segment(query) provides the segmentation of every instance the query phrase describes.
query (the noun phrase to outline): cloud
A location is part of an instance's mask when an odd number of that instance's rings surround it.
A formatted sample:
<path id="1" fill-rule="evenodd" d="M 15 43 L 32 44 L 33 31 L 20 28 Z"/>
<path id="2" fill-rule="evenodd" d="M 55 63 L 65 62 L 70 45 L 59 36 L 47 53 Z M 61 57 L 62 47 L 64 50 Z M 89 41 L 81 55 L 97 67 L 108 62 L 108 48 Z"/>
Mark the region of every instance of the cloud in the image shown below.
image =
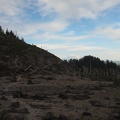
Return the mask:
<path id="1" fill-rule="evenodd" d="M 29 38 L 36 40 L 40 40 L 49 41 L 47 40 L 51 41 L 54 40 L 58 41 L 61 40 L 59 41 L 70 42 L 75 41 L 84 40 L 91 37 L 90 35 L 77 35 L 73 33 L 75 32 L 70 31 L 72 32 L 65 33 L 63 34 L 57 33 L 45 32 L 40 34 L 36 34 L 32 36 L 28 36 L 27 39 L 31 39 Z"/>
<path id="2" fill-rule="evenodd" d="M 115 7 L 116 6 L 120 4 L 120 0 L 113 0 L 115 1 L 107 0 L 102 1 L 100 0 L 54 0 L 35 0 L 37 1 L 29 0 L 0 0 L 0 15 L 1 19 L 0 23 L 4 28 L 8 28 L 12 29 L 16 31 L 17 30 L 19 35 L 26 36 L 31 35 L 36 33 L 37 35 L 37 32 L 58 32 L 63 31 L 68 28 L 74 20 L 79 20 L 83 18 L 87 18 L 94 19 L 96 18 L 105 11 Z M 37 13 L 38 21 L 36 24 L 32 17 L 33 13 Z M 48 17 L 52 16 L 52 20 Z M 76 39 L 80 39 L 79 36 L 78 38 L 74 38 Z M 43 17 L 43 21 L 42 21 L 41 20 Z M 47 20 L 48 18 L 48 21 L 44 21 L 45 20 Z M 70 39 L 75 39 L 73 38 L 72 38 Z"/>
<path id="3" fill-rule="evenodd" d="M 78 20 L 82 18 L 90 18 L 94 19 L 95 18 L 100 14 L 105 11 L 116 6 L 116 5 L 120 4 L 120 1 L 118 0 L 110 1 L 112 0 L 103 0 L 105 1 L 99 0 L 71 0 L 67 1 L 69 0 L 37 0 L 38 2 L 38 4 L 37 4 L 42 14 L 42 15 L 47 16 L 47 15 L 56 14 L 56 16 L 62 19 L 74 19 Z"/>
<path id="4" fill-rule="evenodd" d="M 64 50 L 62 49 L 69 51 L 90 51 L 97 50 L 95 51 L 99 50 L 97 51 L 106 50 L 106 48 L 99 47 L 89 46 L 78 45 L 64 44 L 37 44 L 38 47 L 41 47 L 45 49 L 52 50 L 61 50 L 59 49 Z"/>
<path id="5" fill-rule="evenodd" d="M 120 25 L 118 24 L 119 25 L 111 26 L 113 25 L 109 26 L 106 26 L 98 28 L 92 32 L 90 32 L 94 35 L 96 35 L 96 37 L 100 37 L 114 40 L 120 40 Z"/>
<path id="6" fill-rule="evenodd" d="M 11 16 L 22 15 L 25 7 L 26 7 L 25 1 L 27 0 L 23 1 L 25 0 L 16 0 L 18 1 L 14 0 L 0 0 L 0 14 L 5 15 Z M 27 1 L 28 3 L 28 0 Z"/>
<path id="7" fill-rule="evenodd" d="M 120 52 L 119 53 L 120 49 L 111 49 L 113 50 L 109 49 L 104 50 L 103 52 L 99 51 L 100 52 L 95 52 L 91 55 L 97 56 L 102 59 L 105 60 L 110 60 L 114 61 L 119 60 Z"/>
<path id="8" fill-rule="evenodd" d="M 4 29 L 8 29 L 7 28 L 11 30 L 11 29 L 17 31 L 21 31 L 21 28 L 26 24 L 27 24 L 26 22 L 28 18 L 27 19 L 28 15 L 27 10 L 30 10 L 31 8 L 31 6 L 32 0 L 0 0 L 0 24 Z M 31 14 L 30 12 L 29 14 Z"/>
<path id="9" fill-rule="evenodd" d="M 27 38 L 31 38 L 35 39 L 38 38 L 38 39 L 42 37 L 43 39 L 44 37 L 47 38 L 47 35 L 49 37 L 47 34 L 47 33 L 52 34 L 50 33 L 54 34 L 58 32 L 60 32 L 64 30 L 68 27 L 69 24 L 67 22 L 63 21 L 56 20 L 47 22 L 39 22 L 33 23 L 35 22 L 30 23 L 32 22 L 28 23 L 30 22 L 26 23 L 26 22 L 21 23 L 19 19 L 18 21 L 16 18 L 17 23 L 14 22 L 14 25 L 12 20 L 11 24 L 7 23 L 5 24 L 4 22 L 3 27 L 4 29 L 9 28 L 6 26 L 9 26 L 10 31 L 12 29 L 13 31 L 17 31 L 18 35 L 25 37 L 27 40 Z M 6 22 L 8 21 L 6 18 Z M 10 22 L 10 19 L 9 20 Z M 72 32 L 71 33 L 72 35 Z"/>
<path id="10" fill-rule="evenodd" d="M 78 59 L 85 56 L 86 55 L 91 55 L 101 58 L 103 60 L 109 59 L 110 60 L 119 60 L 120 52 L 119 53 L 120 49 L 116 49 L 112 50 L 111 49 L 97 46 L 80 45 L 64 44 L 37 44 L 37 46 L 44 49 L 49 51 L 49 52 L 53 53 L 59 57 L 65 59 L 76 58 Z"/>
<path id="11" fill-rule="evenodd" d="M 66 59 L 75 58 L 80 58 L 85 56 L 86 55 L 92 55 L 98 57 L 103 60 L 119 60 L 120 52 L 119 53 L 120 49 L 112 49 L 112 50 L 108 48 L 94 46 L 80 45 L 64 44 L 37 44 L 38 47 L 45 49 L 57 55 L 58 55 L 58 57 Z"/>
<path id="12" fill-rule="evenodd" d="M 39 31 L 46 32 L 58 32 L 63 30 L 67 28 L 68 24 L 69 23 L 63 22 L 65 21 L 53 20 L 55 21 L 45 22 L 31 23 L 26 25 L 25 28 L 26 30 L 30 30 L 28 29 L 33 30 L 32 33 L 35 33 Z M 28 34 L 29 36 L 29 33 Z"/>
<path id="13" fill-rule="evenodd" d="M 116 25 L 112 25 L 100 27 L 94 30 L 96 23 L 92 24 L 89 26 L 90 22 L 86 20 L 95 19 L 96 19 L 95 23 L 96 21 L 98 23 L 97 18 L 102 17 L 106 17 L 106 13 L 107 15 L 112 9 L 116 10 L 117 11 L 118 9 L 118 5 L 120 5 L 120 0 L 0 0 L 0 24 L 4 29 L 8 28 L 10 30 L 17 31 L 18 35 L 25 38 L 25 40 L 30 40 L 35 44 L 34 40 L 41 40 L 37 43 L 43 42 L 41 43 L 46 43 L 42 41 L 47 39 L 51 43 L 50 41 L 57 42 L 58 42 L 58 44 L 39 44 L 38 46 L 41 46 L 46 49 L 51 50 L 59 51 L 59 54 L 64 54 L 64 51 L 69 53 L 70 54 L 66 56 L 68 56 L 75 53 L 76 51 L 76 55 L 79 55 L 78 52 L 85 53 L 86 50 L 88 54 L 92 53 L 94 55 L 99 56 L 102 58 L 107 56 L 105 55 L 108 55 L 108 59 L 113 57 L 114 54 L 115 56 L 114 58 L 120 59 L 117 57 L 120 56 L 119 50 L 114 50 L 113 52 L 106 48 L 110 48 L 106 45 L 103 45 L 107 47 L 105 48 L 103 47 L 98 47 L 101 45 L 95 45 L 94 41 L 96 39 L 97 41 L 98 39 L 96 38 L 103 38 L 115 40 L 120 40 L 120 27 L 119 23 Z M 83 45 L 78 45 L 80 44 L 79 40 L 86 40 L 86 44 L 89 40 L 89 43 L 91 43 L 91 46 Z M 79 27 L 78 21 L 80 24 L 80 21 L 82 21 L 81 23 L 86 23 L 82 25 L 79 31 L 79 29 L 75 29 L 75 25 L 76 23 Z M 86 31 L 82 31 L 83 28 L 87 28 Z M 78 41 L 75 43 L 72 45 L 73 41 Z M 81 43 L 85 44 L 84 41 L 81 41 Z M 96 24 L 100 26 L 101 23 Z M 61 43 L 64 42 L 63 44 L 59 44 L 60 42 Z M 68 43 L 70 44 L 64 44 L 65 43 L 69 42 Z M 93 25 L 93 28 L 90 27 Z M 117 9 L 114 9 L 116 7 Z M 93 38 L 93 40 L 90 38 Z M 85 18 L 85 22 L 84 21 Z"/>
<path id="14" fill-rule="evenodd" d="M 73 47 L 73 48 L 69 50 L 71 51 L 95 51 L 93 50 L 98 51 L 105 50 L 106 48 L 99 47 L 91 46 L 79 46 L 75 47 Z"/>

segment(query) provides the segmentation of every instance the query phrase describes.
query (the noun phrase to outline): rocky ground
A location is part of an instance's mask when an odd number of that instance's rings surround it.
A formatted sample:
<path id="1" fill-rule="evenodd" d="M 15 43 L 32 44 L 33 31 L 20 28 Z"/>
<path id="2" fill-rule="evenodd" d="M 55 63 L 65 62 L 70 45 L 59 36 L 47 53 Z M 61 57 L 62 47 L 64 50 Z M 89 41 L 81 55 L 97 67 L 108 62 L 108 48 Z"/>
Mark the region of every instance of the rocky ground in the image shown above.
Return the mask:
<path id="1" fill-rule="evenodd" d="M 27 76 L 21 76 L 20 75 L 16 76 L 15 80 L 11 80 L 14 78 L 12 77 L 1 77 L 0 80 L 0 120 L 35 120 L 119 120 L 120 118 L 120 89 L 119 87 L 115 87 L 112 82 L 108 82 L 92 81 L 88 79 L 82 79 L 72 76 L 55 75 L 49 76 L 36 75 L 25 77 Z"/>

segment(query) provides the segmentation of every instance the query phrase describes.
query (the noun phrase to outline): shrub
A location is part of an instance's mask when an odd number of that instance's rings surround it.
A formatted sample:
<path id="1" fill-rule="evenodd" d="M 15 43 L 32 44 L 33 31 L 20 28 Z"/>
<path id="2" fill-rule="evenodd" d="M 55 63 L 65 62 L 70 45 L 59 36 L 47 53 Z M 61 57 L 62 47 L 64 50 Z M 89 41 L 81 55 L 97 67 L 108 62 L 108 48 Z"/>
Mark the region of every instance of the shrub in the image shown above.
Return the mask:
<path id="1" fill-rule="evenodd" d="M 31 79 L 29 77 L 27 84 L 33 84 Z"/>
<path id="2" fill-rule="evenodd" d="M 11 81 L 12 82 L 17 82 L 17 79 L 15 74 L 13 74 Z"/>
<path id="3" fill-rule="evenodd" d="M 114 84 L 116 86 L 120 86 L 120 79 L 116 78 L 115 77 Z"/>
<path id="4" fill-rule="evenodd" d="M 10 118 L 10 114 L 6 113 L 8 112 L 4 110 L 0 112 L 0 120 L 10 120 L 11 116 Z"/>

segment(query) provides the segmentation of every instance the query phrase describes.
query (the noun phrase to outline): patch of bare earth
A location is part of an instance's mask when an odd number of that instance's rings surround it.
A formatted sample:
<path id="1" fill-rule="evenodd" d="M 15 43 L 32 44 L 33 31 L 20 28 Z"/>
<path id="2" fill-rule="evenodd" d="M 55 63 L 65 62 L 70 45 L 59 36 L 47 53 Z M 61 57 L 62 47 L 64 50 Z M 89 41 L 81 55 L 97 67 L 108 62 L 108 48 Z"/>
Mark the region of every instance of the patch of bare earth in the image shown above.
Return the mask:
<path id="1" fill-rule="evenodd" d="M 45 119 L 47 120 L 46 115 L 47 113 L 51 113 L 54 116 L 53 119 L 57 119 L 59 120 L 61 114 L 66 116 L 68 120 L 82 120 L 86 119 L 93 120 L 107 120 L 111 114 L 116 113 L 114 114 L 118 114 L 118 110 L 120 113 L 120 88 L 118 87 L 113 87 L 112 82 L 108 82 L 92 81 L 88 79 L 82 79 L 75 77 L 57 75 L 50 76 L 34 75 L 29 78 L 33 82 L 30 84 L 28 84 L 28 78 L 24 76 L 17 76 L 17 81 L 15 82 L 11 82 L 10 77 L 4 77 L 0 78 L 0 111 L 5 110 L 11 115 L 11 117 L 17 120 L 16 116 L 22 116 L 22 120 L 40 120 Z M 65 116 L 64 119 L 65 120 Z"/>

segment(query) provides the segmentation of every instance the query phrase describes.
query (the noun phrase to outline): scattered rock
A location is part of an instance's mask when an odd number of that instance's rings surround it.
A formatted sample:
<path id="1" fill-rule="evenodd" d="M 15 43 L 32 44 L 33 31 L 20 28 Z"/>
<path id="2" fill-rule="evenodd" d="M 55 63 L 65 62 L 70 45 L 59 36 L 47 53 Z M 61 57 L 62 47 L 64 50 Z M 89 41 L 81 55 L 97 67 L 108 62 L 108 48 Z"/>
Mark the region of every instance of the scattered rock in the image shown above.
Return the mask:
<path id="1" fill-rule="evenodd" d="M 45 100 L 43 99 L 48 98 L 44 95 L 38 95 L 36 94 L 35 96 L 31 96 L 32 99 L 37 100 Z"/>
<path id="2" fill-rule="evenodd" d="M 23 110 L 22 108 L 20 112 L 24 114 L 28 114 L 29 112 L 27 108 L 23 108 Z"/>
<path id="3" fill-rule="evenodd" d="M 3 90 L 1 88 L 0 90 L 0 95 L 4 95 L 5 94 Z"/>
<path id="4" fill-rule="evenodd" d="M 56 118 L 53 113 L 49 112 L 47 113 L 46 113 L 42 120 L 55 120 Z"/>
<path id="5" fill-rule="evenodd" d="M 91 116 L 93 115 L 89 112 L 83 112 L 82 116 Z"/>
<path id="6" fill-rule="evenodd" d="M 105 100 L 110 100 L 110 97 L 104 97 Z"/>
<path id="7" fill-rule="evenodd" d="M 54 80 L 56 78 L 52 77 L 49 77 L 49 76 L 44 79 L 49 80 Z"/>
<path id="8" fill-rule="evenodd" d="M 84 100 L 89 99 L 91 98 L 87 95 L 73 95 L 70 97 L 74 100 Z"/>
<path id="9" fill-rule="evenodd" d="M 17 109 L 13 107 L 11 108 L 10 108 L 6 111 L 9 113 L 17 113 L 24 114 L 28 114 L 29 112 L 27 108 L 19 109 Z"/>
<path id="10" fill-rule="evenodd" d="M 112 106 L 108 106 L 108 108 L 116 109 L 120 109 L 120 106 L 116 105 L 118 106 L 114 105 Z"/>
<path id="11" fill-rule="evenodd" d="M 120 101 L 120 98 L 116 97 L 114 97 L 114 99 L 117 103 L 118 102 Z"/>
<path id="12" fill-rule="evenodd" d="M 7 99 L 4 95 L 3 97 L 2 95 L 1 100 L 7 100 Z"/>
<path id="13" fill-rule="evenodd" d="M 92 106 L 99 107 L 105 107 L 105 105 L 99 101 L 90 100 L 89 102 L 90 102 Z"/>
<path id="14" fill-rule="evenodd" d="M 22 115 L 20 116 L 15 116 L 15 120 L 25 120 L 25 119 Z"/>
<path id="15" fill-rule="evenodd" d="M 109 115 L 107 119 L 108 120 L 120 120 L 120 115 L 117 113 L 112 113 L 114 114 Z"/>
<path id="16" fill-rule="evenodd" d="M 64 99 L 68 99 L 68 96 L 66 94 L 62 93 L 60 93 L 59 96 L 59 98 Z"/>
<path id="17" fill-rule="evenodd" d="M 29 75 L 28 79 L 27 84 L 33 84 L 32 80 Z"/>
<path id="18" fill-rule="evenodd" d="M 117 102 L 119 103 L 115 103 L 118 105 L 120 105 L 120 102 Z"/>
<path id="19" fill-rule="evenodd" d="M 22 92 L 20 91 L 16 91 L 13 95 L 14 98 L 20 98 L 24 96 Z"/>
<path id="20" fill-rule="evenodd" d="M 58 120 L 69 120 L 66 118 L 68 117 L 63 114 L 59 114 L 59 116 Z"/>
<path id="21" fill-rule="evenodd" d="M 46 105 L 40 104 L 42 105 L 38 104 L 31 104 L 29 105 L 33 108 L 46 110 L 47 109 L 51 109 L 53 107 L 50 105 Z"/>
<path id="22" fill-rule="evenodd" d="M 15 108 L 19 108 L 20 104 L 19 102 L 15 102 L 10 105 Z"/>
<path id="23" fill-rule="evenodd" d="M 6 90 L 8 89 L 2 88 L 0 90 L 0 95 L 4 95 L 10 91 Z"/>
<path id="24" fill-rule="evenodd" d="M 3 111 L 0 111 L 0 120 L 12 120 L 14 119 L 11 119 L 11 115 L 5 110 L 1 110 Z"/>

